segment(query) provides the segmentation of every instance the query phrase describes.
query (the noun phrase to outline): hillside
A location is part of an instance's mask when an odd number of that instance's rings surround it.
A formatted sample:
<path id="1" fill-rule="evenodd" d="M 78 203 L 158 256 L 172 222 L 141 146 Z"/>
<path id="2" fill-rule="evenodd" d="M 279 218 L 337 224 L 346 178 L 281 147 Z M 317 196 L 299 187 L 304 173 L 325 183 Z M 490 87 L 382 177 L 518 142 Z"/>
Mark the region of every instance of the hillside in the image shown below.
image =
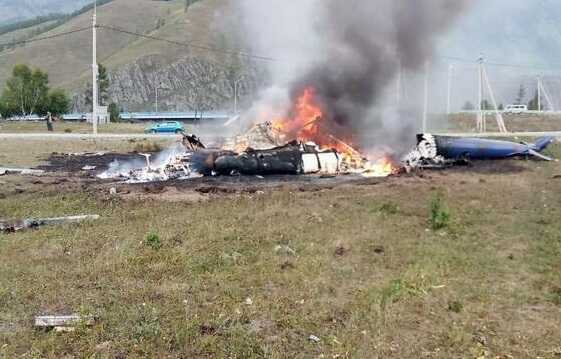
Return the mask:
<path id="1" fill-rule="evenodd" d="M 100 28 L 98 32 L 98 61 L 109 68 L 111 80 L 110 97 L 124 108 L 137 110 L 150 109 L 154 102 L 156 85 L 161 87 L 160 97 L 162 108 L 177 109 L 207 109 L 231 107 L 232 87 L 227 75 L 231 72 L 230 57 L 212 52 L 134 36 Z M 224 29 L 225 21 L 218 20 L 228 0 L 207 0 L 196 3 L 185 13 L 183 0 L 164 1 L 142 0 L 116 0 L 98 8 L 98 22 L 102 25 L 107 25 L 150 36 L 178 42 L 191 42 L 197 44 L 213 44 L 229 48 L 236 31 Z M 91 34 L 90 30 L 43 42 L 34 43 L 13 50 L 0 53 L 0 87 L 5 81 L 16 63 L 26 63 L 48 71 L 52 85 L 69 89 L 75 94 L 76 110 L 85 110 L 84 96 L 85 86 L 90 81 L 91 55 Z M 91 11 L 74 18 L 63 25 L 40 36 L 48 36 L 90 26 Z M 257 75 L 254 70 L 244 71 L 245 79 L 241 86 L 241 94 L 247 93 L 254 88 Z"/>
<path id="2" fill-rule="evenodd" d="M 110 98 L 127 110 L 150 110 L 154 108 L 156 86 L 159 90 L 160 109 L 226 109 L 232 107 L 233 81 L 242 79 L 240 93 L 247 99 L 264 79 L 258 65 L 243 63 L 229 55 L 134 36 L 101 28 L 98 33 L 98 61 L 109 68 L 111 80 Z M 556 50 L 561 44 L 561 28 L 558 24 L 561 12 L 554 0 L 522 1 L 497 0 L 490 4 L 482 1 L 473 2 L 452 31 L 442 39 L 439 54 L 475 60 L 481 52 L 492 62 L 543 64 L 561 64 Z M 159 1 L 149 0 L 115 0 L 99 7 L 99 23 L 150 36 L 183 43 L 188 42 L 216 47 L 240 48 L 240 16 L 228 13 L 230 0 L 201 0 L 190 7 L 188 12 L 184 12 L 184 0 Z M 91 54 L 91 34 L 89 30 L 68 36 L 0 52 L 0 89 L 16 63 L 26 63 L 48 71 L 53 86 L 67 88 L 74 96 L 77 110 L 86 110 L 85 98 L 86 84 L 90 82 Z M 533 91 L 532 85 L 536 74 L 529 69 L 511 68 L 501 69 L 493 68 L 491 72 L 501 102 L 509 102 L 523 79 L 528 79 L 529 92 Z M 49 29 L 48 24 L 1 35 L 0 43 L 27 37 L 30 33 L 36 36 L 48 36 L 90 26 L 92 16 L 90 11 L 65 20 L 64 24 L 39 35 L 42 27 Z M 456 105 L 460 106 L 476 92 L 472 64 L 457 69 L 458 83 Z M 36 9 L 60 10 L 69 9 L 67 0 L 40 0 Z M 13 1 L 0 0 L 0 6 L 15 6 Z M 25 7 L 25 0 L 17 6 Z M 49 7 L 43 4 L 61 4 Z"/>
<path id="3" fill-rule="evenodd" d="M 28 19 L 53 13 L 68 13 L 74 11 L 93 1 L 91 0 L 9 0 L 0 0 L 0 25 Z"/>

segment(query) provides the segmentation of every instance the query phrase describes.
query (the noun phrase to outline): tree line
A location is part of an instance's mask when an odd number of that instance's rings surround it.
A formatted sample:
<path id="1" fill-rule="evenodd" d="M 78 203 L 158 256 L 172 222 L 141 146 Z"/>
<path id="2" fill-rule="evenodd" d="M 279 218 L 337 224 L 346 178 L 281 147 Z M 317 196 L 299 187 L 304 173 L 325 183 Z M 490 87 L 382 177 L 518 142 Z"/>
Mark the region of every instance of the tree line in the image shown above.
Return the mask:
<path id="1" fill-rule="evenodd" d="M 50 114 L 56 117 L 67 113 L 71 111 L 71 100 L 64 90 L 60 89 L 51 89 L 49 85 L 49 79 L 48 74 L 40 69 L 33 69 L 24 64 L 19 64 L 14 67 L 11 77 L 7 81 L 5 87 L 0 96 L 0 115 L 4 118 L 34 115 L 44 116 Z M 98 64 L 99 73 L 98 78 L 99 100 L 101 106 L 108 105 L 108 111 L 112 122 L 116 122 L 120 120 L 120 111 L 119 106 L 115 103 L 110 101 L 108 93 L 110 84 L 107 70 L 103 65 Z M 92 96 L 91 84 L 88 84 L 88 89 L 86 92 L 86 104 L 92 106 L 93 101 Z"/>
<path id="2" fill-rule="evenodd" d="M 68 112 L 70 108 L 70 100 L 64 90 L 60 89 L 51 89 L 49 86 L 49 79 L 48 74 L 39 69 L 31 69 L 28 65 L 21 64 L 15 66 L 12 72 L 12 76 L 7 80 L 5 87 L 0 98 L 0 113 L 2 117 L 25 116 L 36 114 L 42 116 L 46 115 L 50 113 L 55 116 L 61 115 Z"/>
<path id="3" fill-rule="evenodd" d="M 514 105 L 526 105 L 529 111 L 541 111 L 545 109 L 544 104 L 543 97 L 540 102 L 539 95 L 537 88 L 533 97 L 526 103 L 526 98 L 527 94 L 526 87 L 522 84 L 521 84 L 517 93 L 517 96 L 515 100 Z M 493 106 L 489 100 L 483 99 L 480 107 L 484 110 L 495 110 L 494 106 Z M 467 111 L 471 111 L 479 109 L 476 105 L 469 101 L 467 101 L 462 108 L 462 110 Z M 498 105 L 498 110 L 504 110 L 504 106 L 502 103 Z"/>

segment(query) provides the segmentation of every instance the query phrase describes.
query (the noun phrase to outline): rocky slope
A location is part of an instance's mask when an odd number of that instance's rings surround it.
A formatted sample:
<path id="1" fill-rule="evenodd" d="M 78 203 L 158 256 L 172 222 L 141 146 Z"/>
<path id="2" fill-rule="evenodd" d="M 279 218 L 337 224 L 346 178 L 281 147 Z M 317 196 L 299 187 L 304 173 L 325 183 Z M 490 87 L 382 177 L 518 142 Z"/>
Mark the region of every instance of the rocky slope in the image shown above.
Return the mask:
<path id="1" fill-rule="evenodd" d="M 114 70 L 109 73 L 110 86 L 108 92 L 110 100 L 120 105 L 125 111 L 155 111 L 156 89 L 158 87 L 159 111 L 190 111 L 231 110 L 233 105 L 234 87 L 235 79 L 231 77 L 231 71 L 228 67 L 208 60 L 189 57 L 183 57 L 169 64 L 160 57 L 155 55 L 150 55 L 138 59 L 131 64 L 124 65 Z M 238 98 L 241 105 L 253 95 L 258 87 L 266 81 L 266 74 L 256 66 L 245 63 L 243 73 L 237 78 L 241 79 L 238 84 Z M 74 98 L 74 110 L 80 112 L 90 110 L 85 101 L 87 88 L 83 88 Z"/>

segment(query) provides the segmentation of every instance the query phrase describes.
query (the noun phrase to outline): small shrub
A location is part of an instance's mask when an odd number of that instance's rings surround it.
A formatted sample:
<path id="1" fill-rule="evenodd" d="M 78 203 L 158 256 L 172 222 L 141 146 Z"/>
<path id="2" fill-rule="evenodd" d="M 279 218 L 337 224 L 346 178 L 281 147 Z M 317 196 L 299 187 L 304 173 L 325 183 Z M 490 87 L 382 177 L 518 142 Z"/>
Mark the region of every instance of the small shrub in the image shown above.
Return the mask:
<path id="1" fill-rule="evenodd" d="M 552 290 L 551 291 L 549 296 L 552 303 L 558 306 L 561 306 L 561 287 L 557 287 Z"/>
<path id="2" fill-rule="evenodd" d="M 390 282 L 388 286 L 384 287 L 381 294 L 381 299 L 380 303 L 382 308 L 385 308 L 387 304 L 397 303 L 401 298 L 406 290 L 406 286 L 402 279 L 397 279 Z"/>
<path id="3" fill-rule="evenodd" d="M 145 244 L 151 248 L 155 250 L 157 250 L 161 249 L 162 245 L 161 239 L 157 233 L 152 232 L 148 234 L 145 240 Z"/>
<path id="4" fill-rule="evenodd" d="M 161 333 L 161 329 L 159 317 L 158 312 L 152 308 L 152 309 L 143 304 L 143 306 L 138 309 L 138 314 L 139 316 L 136 321 L 135 325 L 132 329 L 133 336 L 137 341 L 141 341 L 153 339 L 159 337 Z"/>
<path id="5" fill-rule="evenodd" d="M 463 310 L 463 305 L 461 302 L 457 301 L 453 301 L 448 304 L 448 310 L 452 312 L 459 313 Z"/>
<path id="6" fill-rule="evenodd" d="M 384 203 L 379 207 L 378 212 L 379 212 L 384 215 L 395 215 L 399 213 L 399 207 L 396 203 L 392 202 L 387 202 L 385 203 Z"/>
<path id="7" fill-rule="evenodd" d="M 66 133 L 72 133 L 72 129 L 68 128 L 67 128 L 63 131 Z"/>
<path id="8" fill-rule="evenodd" d="M 450 218 L 450 214 L 444 203 L 443 197 L 441 193 L 439 192 L 432 197 L 430 204 L 430 215 L 429 220 L 430 226 L 432 230 L 438 230 L 446 228 L 449 226 Z"/>

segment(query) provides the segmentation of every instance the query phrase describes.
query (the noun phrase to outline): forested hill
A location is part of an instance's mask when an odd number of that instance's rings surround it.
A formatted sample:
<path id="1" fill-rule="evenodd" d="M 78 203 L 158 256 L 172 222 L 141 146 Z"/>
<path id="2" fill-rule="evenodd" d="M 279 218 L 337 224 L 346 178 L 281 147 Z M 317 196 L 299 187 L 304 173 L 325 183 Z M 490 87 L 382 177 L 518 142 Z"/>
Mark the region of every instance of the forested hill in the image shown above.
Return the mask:
<path id="1" fill-rule="evenodd" d="M 93 1 L 91 0 L 0 0 L 0 25 L 4 25 L 6 24 L 29 19 L 34 17 L 43 16 L 54 13 L 70 13 Z"/>

